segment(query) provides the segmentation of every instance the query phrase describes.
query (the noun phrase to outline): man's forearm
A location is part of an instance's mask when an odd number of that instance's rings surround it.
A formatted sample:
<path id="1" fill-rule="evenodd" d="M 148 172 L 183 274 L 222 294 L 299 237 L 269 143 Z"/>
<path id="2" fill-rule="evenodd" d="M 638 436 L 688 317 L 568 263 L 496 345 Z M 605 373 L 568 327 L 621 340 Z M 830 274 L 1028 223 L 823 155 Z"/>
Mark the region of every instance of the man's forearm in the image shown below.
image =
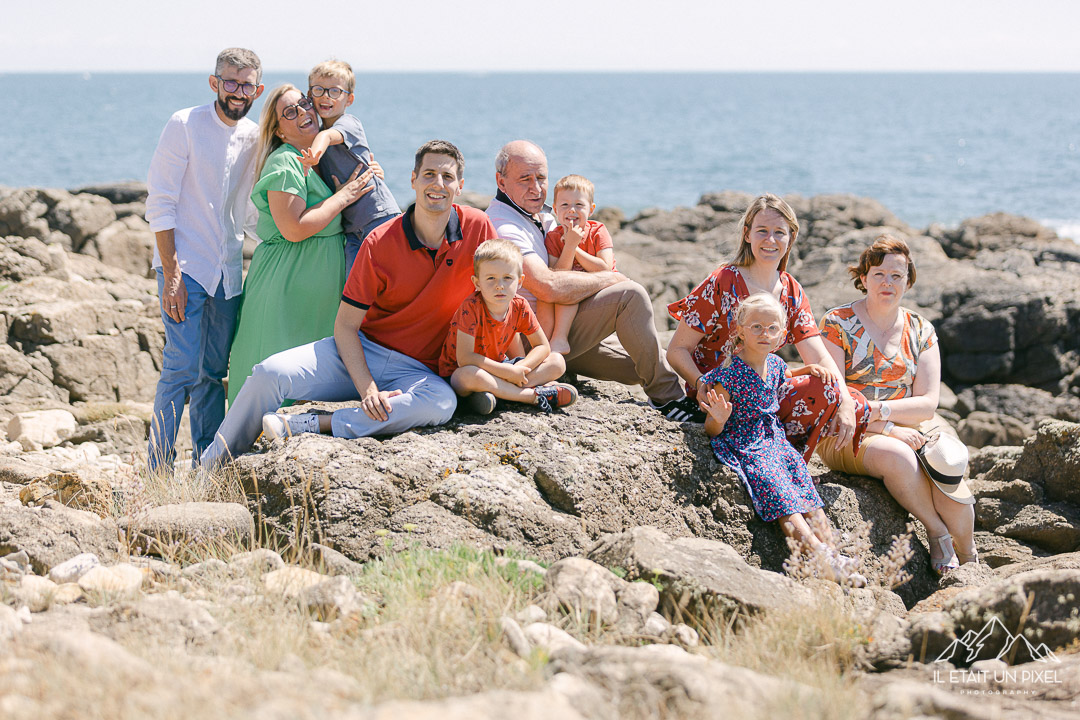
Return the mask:
<path id="1" fill-rule="evenodd" d="M 614 272 L 583 273 L 579 272 L 553 272 L 549 270 L 544 282 L 529 282 L 528 276 L 526 286 L 540 301 L 561 304 L 576 304 L 607 287 L 625 279 L 622 275 Z"/>
<path id="2" fill-rule="evenodd" d="M 378 389 L 366 363 L 366 359 L 363 348 L 357 329 L 340 323 L 335 323 L 334 336 L 339 355 L 358 393 L 362 397 L 372 391 L 377 391 Z"/>
<path id="3" fill-rule="evenodd" d="M 162 264 L 162 270 L 165 275 L 170 276 L 176 275 L 179 271 L 179 266 L 175 243 L 175 237 L 174 228 L 155 232 L 155 239 L 159 256 Z"/>

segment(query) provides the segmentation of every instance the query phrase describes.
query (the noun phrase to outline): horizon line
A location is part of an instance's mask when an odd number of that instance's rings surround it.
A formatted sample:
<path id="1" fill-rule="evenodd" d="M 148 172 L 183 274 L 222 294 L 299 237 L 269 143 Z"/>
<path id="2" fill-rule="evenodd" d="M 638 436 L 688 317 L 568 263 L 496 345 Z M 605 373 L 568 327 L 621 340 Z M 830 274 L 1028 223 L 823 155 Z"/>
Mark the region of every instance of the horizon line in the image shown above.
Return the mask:
<path id="1" fill-rule="evenodd" d="M 451 70 L 429 69 L 377 69 L 356 71 L 357 75 L 389 74 L 480 75 L 508 75 L 541 74 L 580 75 L 596 74 L 629 75 L 695 74 L 704 75 L 753 75 L 809 75 L 813 74 L 834 75 L 879 75 L 883 74 L 908 75 L 920 74 L 933 75 L 963 74 L 968 75 L 1061 75 L 1080 74 L 1080 68 L 1072 69 L 770 69 L 766 70 L 744 69 L 674 69 L 457 69 Z M 157 74 L 204 74 L 205 69 L 132 70 L 128 69 L 0 69 L 0 75 L 99 74 L 121 74 L 128 75 Z M 307 73 L 308 69 L 288 68 L 263 68 L 263 73 Z"/>

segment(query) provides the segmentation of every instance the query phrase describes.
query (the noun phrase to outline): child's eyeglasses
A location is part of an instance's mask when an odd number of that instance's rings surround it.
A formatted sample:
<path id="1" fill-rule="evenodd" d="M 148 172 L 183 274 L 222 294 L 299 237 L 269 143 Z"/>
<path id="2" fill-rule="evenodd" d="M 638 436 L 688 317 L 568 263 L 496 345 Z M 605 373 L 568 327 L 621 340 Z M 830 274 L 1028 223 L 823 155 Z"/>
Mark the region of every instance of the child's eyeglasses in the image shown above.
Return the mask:
<path id="1" fill-rule="evenodd" d="M 227 93 L 233 93 L 239 90 L 246 96 L 253 96 L 257 89 L 257 85 L 250 83 L 242 83 L 230 79 L 226 79 L 219 75 L 215 75 L 221 84 L 222 89 Z"/>
<path id="2" fill-rule="evenodd" d="M 325 94 L 332 99 L 337 99 L 347 92 L 346 90 L 337 87 L 329 88 L 317 85 L 312 85 L 309 91 L 309 95 L 312 97 L 320 97 Z"/>
<path id="3" fill-rule="evenodd" d="M 305 97 L 303 97 L 295 104 L 287 107 L 281 112 L 281 117 L 286 120 L 295 120 L 301 111 L 306 111 L 311 109 L 313 105 L 311 101 Z"/>
<path id="4" fill-rule="evenodd" d="M 770 337 L 777 337 L 782 333 L 783 329 L 780 325 L 774 324 L 766 326 L 756 323 L 749 326 L 750 333 L 759 337 L 763 335 Z"/>

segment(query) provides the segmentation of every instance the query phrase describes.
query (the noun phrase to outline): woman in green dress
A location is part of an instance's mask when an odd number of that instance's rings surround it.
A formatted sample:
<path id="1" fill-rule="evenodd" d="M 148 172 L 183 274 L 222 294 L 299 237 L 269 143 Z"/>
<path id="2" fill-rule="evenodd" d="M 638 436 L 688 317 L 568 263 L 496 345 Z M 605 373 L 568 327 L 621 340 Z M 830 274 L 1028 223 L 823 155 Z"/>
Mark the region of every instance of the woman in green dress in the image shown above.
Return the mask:
<path id="1" fill-rule="evenodd" d="M 252 199 L 259 212 L 257 231 L 262 241 L 255 250 L 244 285 L 242 305 L 230 357 L 228 399 L 232 403 L 254 366 L 274 353 L 332 335 L 335 318 L 345 280 L 343 227 L 339 215 L 343 209 L 374 188 L 370 182 L 373 170 L 353 174 L 336 192 L 331 190 L 316 172 L 310 172 L 298 160 L 302 150 L 308 149 L 319 130 L 319 121 L 311 102 L 290 83 L 272 90 L 264 105 L 260 121 L 260 159 Z"/>

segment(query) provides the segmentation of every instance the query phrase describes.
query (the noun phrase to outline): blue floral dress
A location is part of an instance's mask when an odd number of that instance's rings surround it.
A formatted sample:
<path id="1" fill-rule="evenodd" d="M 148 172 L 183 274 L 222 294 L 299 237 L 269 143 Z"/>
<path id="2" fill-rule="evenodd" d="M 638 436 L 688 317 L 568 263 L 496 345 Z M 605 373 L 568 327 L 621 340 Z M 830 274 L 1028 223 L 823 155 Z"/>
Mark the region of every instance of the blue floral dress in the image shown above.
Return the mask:
<path id="1" fill-rule="evenodd" d="M 778 355 L 771 354 L 766 357 L 766 371 L 764 379 L 737 355 L 728 367 L 718 367 L 705 374 L 701 380 L 707 384 L 719 384 L 729 392 L 732 412 L 722 432 L 711 440 L 714 453 L 721 462 L 733 469 L 746 486 L 757 514 L 766 522 L 796 513 L 806 513 L 823 505 L 804 460 L 787 439 L 784 428 L 778 416 L 779 397 L 786 381 L 786 364 Z"/>

